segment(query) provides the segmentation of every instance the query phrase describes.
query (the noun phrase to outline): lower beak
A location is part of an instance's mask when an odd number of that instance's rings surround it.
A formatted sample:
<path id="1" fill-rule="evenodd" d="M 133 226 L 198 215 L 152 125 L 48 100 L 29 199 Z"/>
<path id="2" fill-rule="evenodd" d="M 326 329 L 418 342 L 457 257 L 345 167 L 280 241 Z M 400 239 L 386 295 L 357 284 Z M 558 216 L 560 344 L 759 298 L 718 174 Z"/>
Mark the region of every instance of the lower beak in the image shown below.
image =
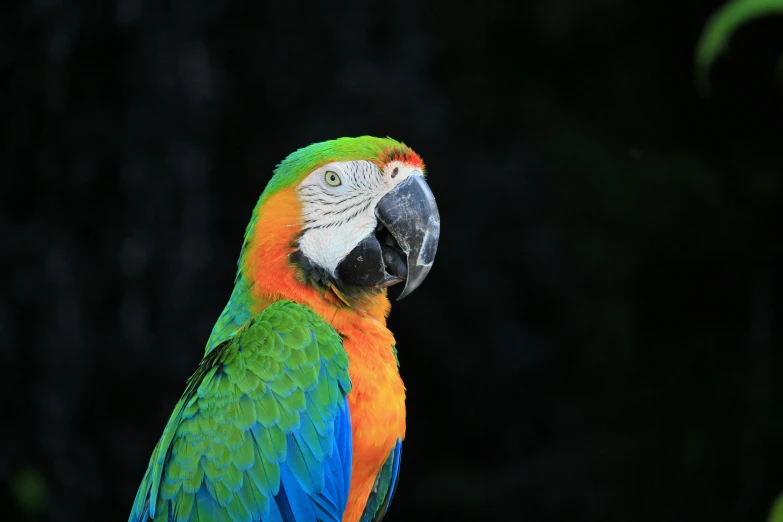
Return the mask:
<path id="1" fill-rule="evenodd" d="M 376 217 L 393 238 L 405 258 L 403 260 L 390 241 L 384 241 L 383 256 L 385 265 L 399 278 L 405 280 L 405 288 L 396 300 L 401 300 L 415 290 L 423 282 L 430 270 L 436 254 L 440 229 L 440 219 L 434 196 L 427 183 L 421 175 L 412 175 L 394 188 L 381 199 L 376 207 Z"/>

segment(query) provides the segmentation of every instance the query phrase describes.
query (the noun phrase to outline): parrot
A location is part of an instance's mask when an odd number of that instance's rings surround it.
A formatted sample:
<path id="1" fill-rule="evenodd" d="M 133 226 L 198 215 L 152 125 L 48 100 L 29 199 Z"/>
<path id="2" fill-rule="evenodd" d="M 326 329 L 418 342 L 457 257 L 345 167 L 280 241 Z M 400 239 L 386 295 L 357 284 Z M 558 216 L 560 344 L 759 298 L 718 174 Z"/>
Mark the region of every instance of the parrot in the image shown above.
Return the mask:
<path id="1" fill-rule="evenodd" d="M 440 217 L 421 157 L 401 141 L 364 135 L 315 143 L 295 151 L 276 166 L 252 213 L 240 252 L 234 288 L 207 341 L 205 352 L 155 446 L 132 506 L 129 522 L 159 521 L 196 522 L 379 522 L 386 514 L 398 483 L 402 445 L 406 432 L 405 388 L 400 376 L 396 340 L 386 324 L 391 307 L 387 288 L 404 282 L 398 301 L 420 286 L 431 270 L 439 241 Z"/>

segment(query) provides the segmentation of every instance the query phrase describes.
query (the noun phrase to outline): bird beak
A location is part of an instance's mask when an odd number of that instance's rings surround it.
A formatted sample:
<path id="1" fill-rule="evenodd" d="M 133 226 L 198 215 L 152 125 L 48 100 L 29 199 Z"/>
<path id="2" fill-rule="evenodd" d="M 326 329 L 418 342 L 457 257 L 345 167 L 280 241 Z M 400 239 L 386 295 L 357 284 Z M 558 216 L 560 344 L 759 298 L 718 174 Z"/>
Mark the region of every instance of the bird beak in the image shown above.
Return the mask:
<path id="1" fill-rule="evenodd" d="M 414 174 L 400 183 L 383 197 L 376 206 L 375 215 L 392 237 L 396 245 L 388 237 L 381 240 L 383 260 L 387 267 L 396 277 L 405 281 L 405 287 L 397 299 L 399 301 L 414 291 L 423 282 L 430 270 L 435 257 L 439 238 L 440 226 L 439 214 L 433 193 L 421 174 Z"/>

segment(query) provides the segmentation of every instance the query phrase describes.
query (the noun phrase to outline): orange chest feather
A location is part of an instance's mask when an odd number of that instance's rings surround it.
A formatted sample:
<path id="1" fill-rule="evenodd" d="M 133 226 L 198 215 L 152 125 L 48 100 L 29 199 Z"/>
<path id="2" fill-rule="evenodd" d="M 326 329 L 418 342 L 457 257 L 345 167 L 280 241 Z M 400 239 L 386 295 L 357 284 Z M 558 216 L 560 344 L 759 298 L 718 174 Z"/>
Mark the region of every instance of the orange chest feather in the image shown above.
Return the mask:
<path id="1" fill-rule="evenodd" d="M 353 462 L 350 492 L 343 522 L 355 522 L 359 520 L 378 473 L 396 444 L 405 434 L 405 391 L 390 344 L 385 340 L 363 333 L 355 337 L 345 336 L 344 345 L 349 358 L 349 371 L 352 383 L 352 390 L 348 397 L 349 408 L 351 413 Z"/>

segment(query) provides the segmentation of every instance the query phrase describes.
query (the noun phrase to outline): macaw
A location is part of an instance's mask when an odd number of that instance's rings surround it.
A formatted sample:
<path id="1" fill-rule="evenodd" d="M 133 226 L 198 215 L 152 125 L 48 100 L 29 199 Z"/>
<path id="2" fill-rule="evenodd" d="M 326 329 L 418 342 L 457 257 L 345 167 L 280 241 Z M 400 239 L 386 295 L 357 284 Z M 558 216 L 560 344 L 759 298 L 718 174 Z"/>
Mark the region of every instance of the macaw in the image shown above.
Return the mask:
<path id="1" fill-rule="evenodd" d="M 405 436 L 405 390 L 399 372 L 395 339 L 385 324 L 390 310 L 387 287 L 405 282 L 399 300 L 418 288 L 432 267 L 439 239 L 440 219 L 434 197 L 425 180 L 423 160 L 410 148 L 393 139 L 364 136 L 316 143 L 292 153 L 278 165 L 252 213 L 239 258 L 235 287 L 209 338 L 204 357 L 192 375 L 155 448 L 131 510 L 129 521 L 256 522 L 380 522 L 389 506 L 398 480 L 402 442 Z"/>

